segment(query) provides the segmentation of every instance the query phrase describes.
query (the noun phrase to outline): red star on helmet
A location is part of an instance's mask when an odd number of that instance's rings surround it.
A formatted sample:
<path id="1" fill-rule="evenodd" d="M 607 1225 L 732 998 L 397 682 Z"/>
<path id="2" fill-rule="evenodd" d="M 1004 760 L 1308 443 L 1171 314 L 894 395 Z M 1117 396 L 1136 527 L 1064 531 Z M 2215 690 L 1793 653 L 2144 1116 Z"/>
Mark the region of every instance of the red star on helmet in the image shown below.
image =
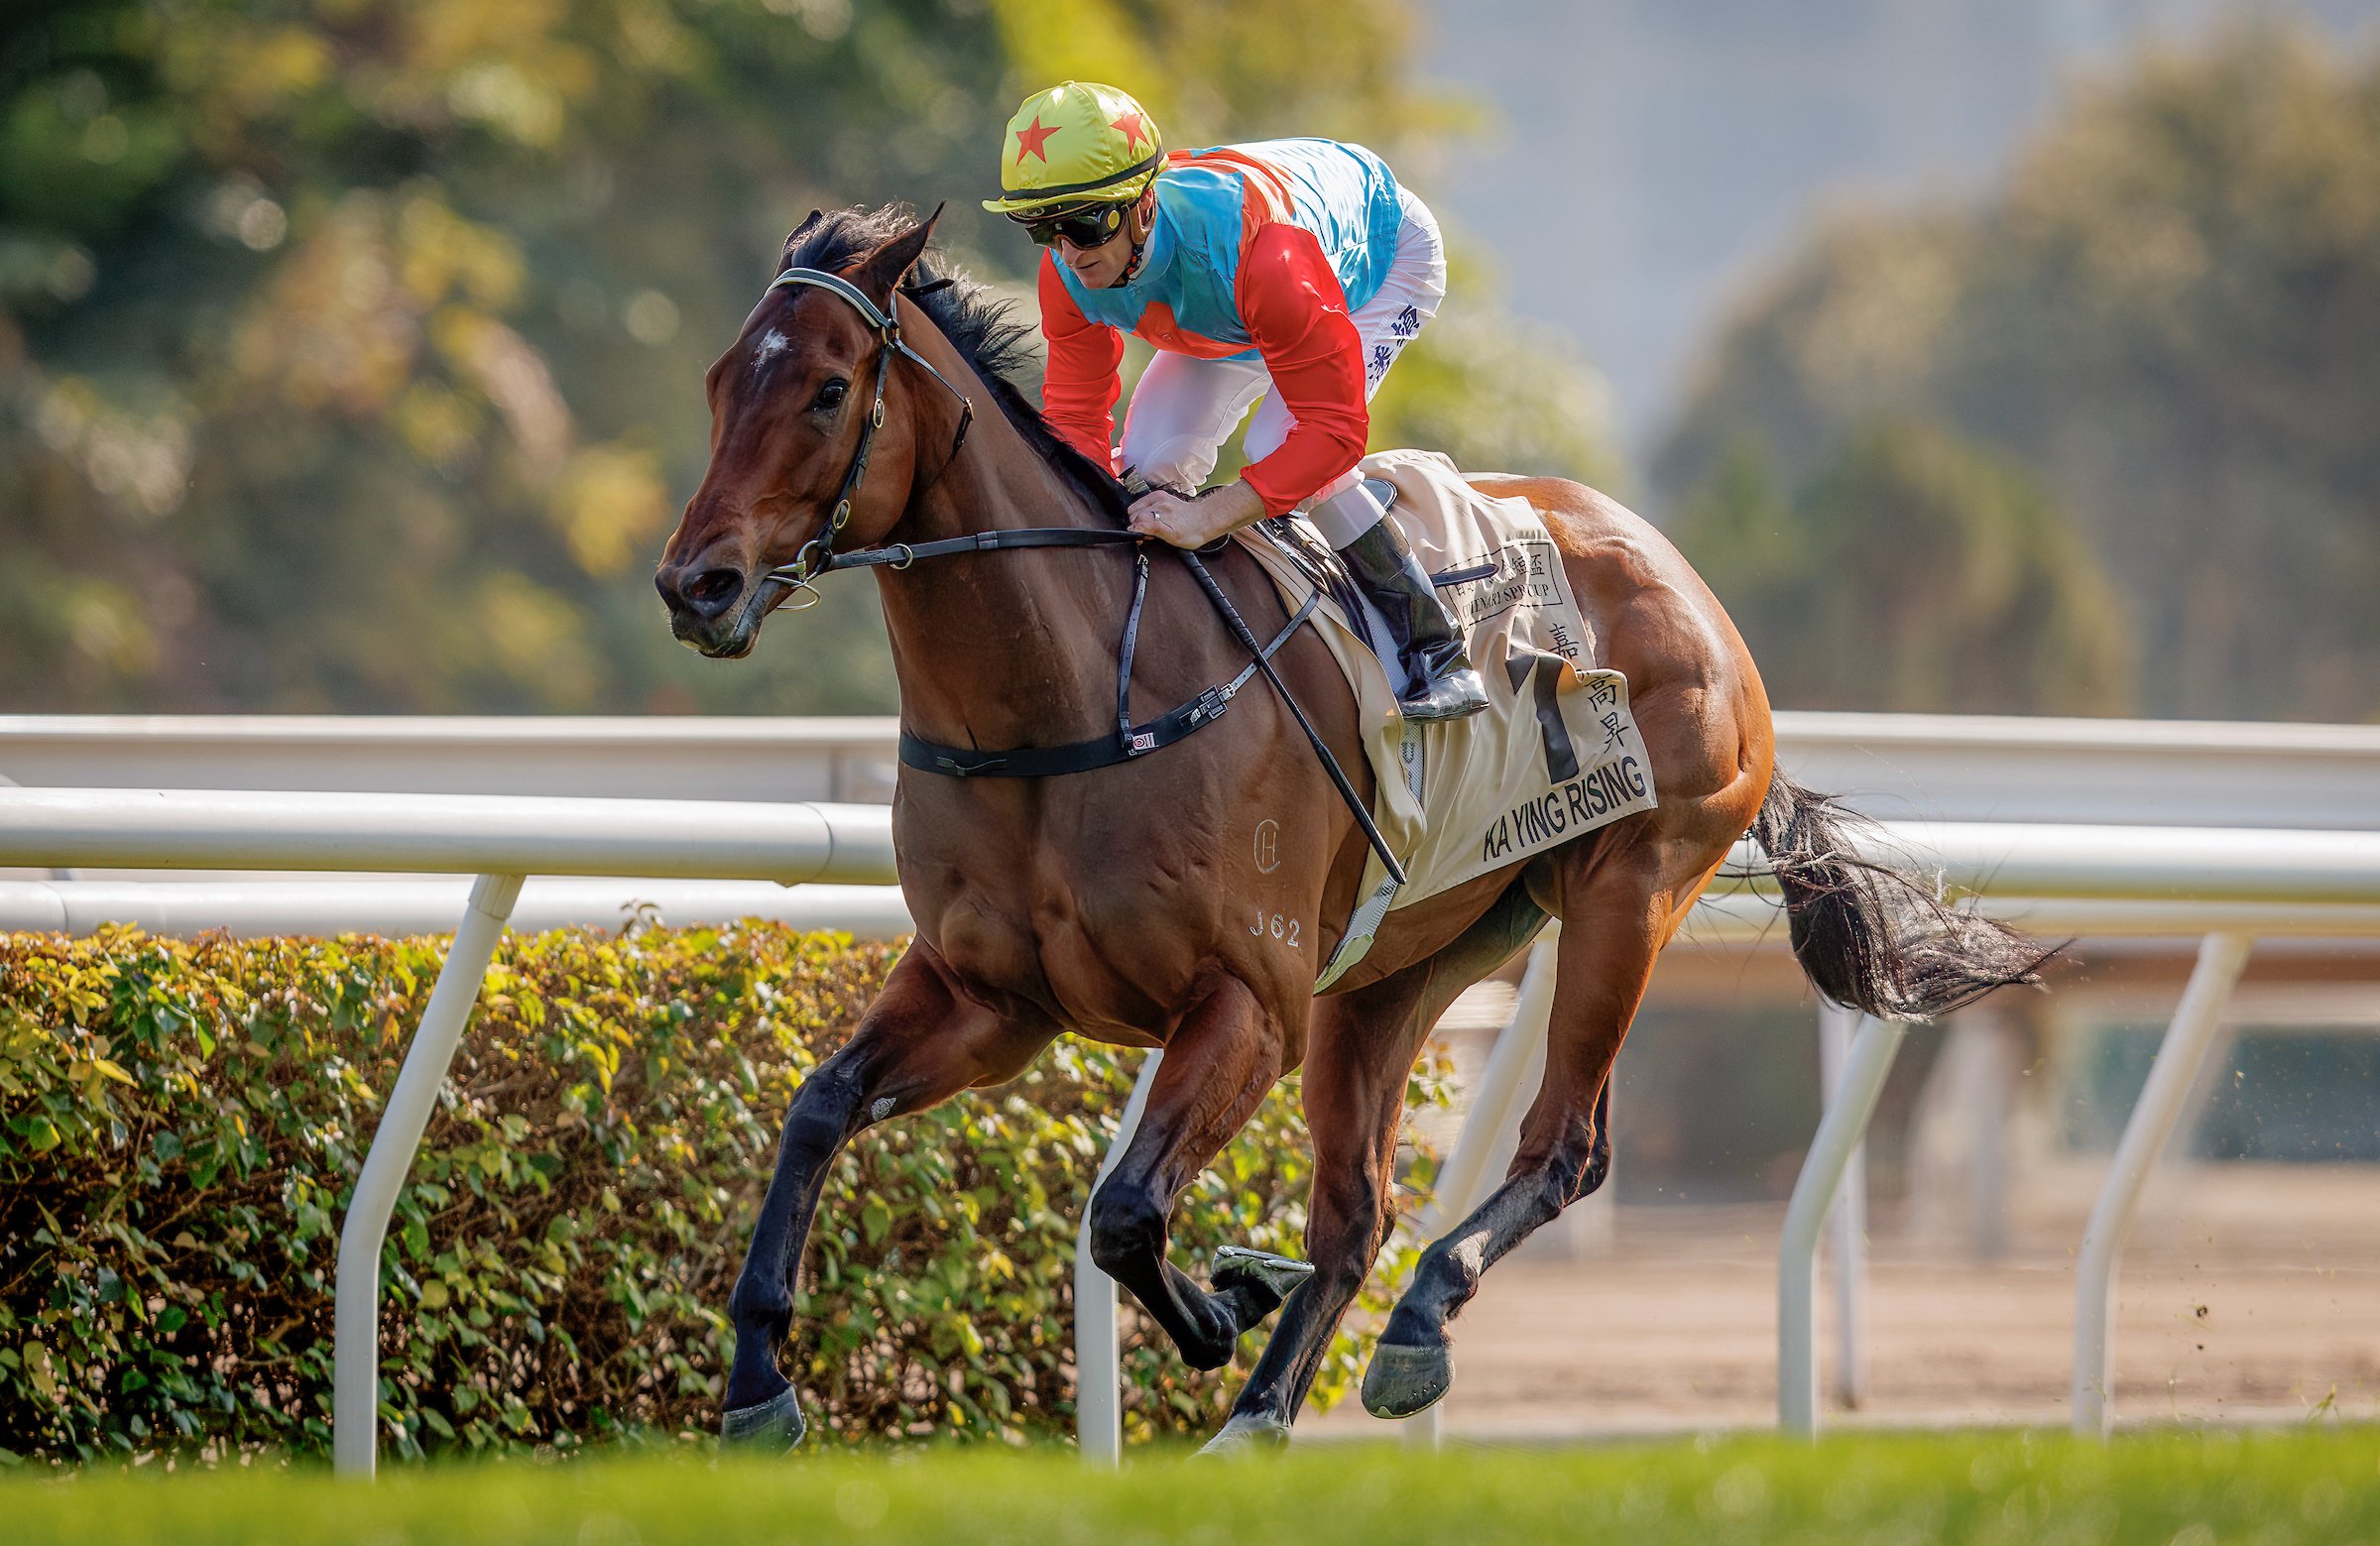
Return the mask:
<path id="1" fill-rule="evenodd" d="M 1136 150 L 1150 138 L 1142 115 L 1137 113 L 1128 113 L 1113 121 L 1111 126 L 1126 134 L 1131 147 Z"/>
<path id="2" fill-rule="evenodd" d="M 1046 162 L 1045 141 L 1057 132 L 1056 127 L 1044 127 L 1037 116 L 1028 128 L 1018 131 L 1016 138 L 1018 142 L 1017 162 L 1020 166 L 1028 153 Z"/>

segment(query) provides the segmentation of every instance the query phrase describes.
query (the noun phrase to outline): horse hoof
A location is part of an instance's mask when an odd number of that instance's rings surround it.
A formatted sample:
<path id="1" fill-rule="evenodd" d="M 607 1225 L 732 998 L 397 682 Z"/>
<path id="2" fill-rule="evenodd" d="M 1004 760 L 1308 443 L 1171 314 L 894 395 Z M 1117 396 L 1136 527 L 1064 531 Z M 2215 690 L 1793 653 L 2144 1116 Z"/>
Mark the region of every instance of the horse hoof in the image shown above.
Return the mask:
<path id="1" fill-rule="evenodd" d="M 1210 1287 L 1216 1291 L 1251 1285 L 1269 1294 L 1276 1305 L 1314 1273 L 1313 1263 L 1248 1248 L 1224 1245 L 1215 1250 L 1210 1269 Z"/>
<path id="2" fill-rule="evenodd" d="M 1197 1452 L 1199 1457 L 1230 1458 L 1275 1451 L 1288 1446 L 1291 1434 L 1290 1425 L 1271 1418 L 1252 1414 L 1237 1414 Z"/>
<path id="3" fill-rule="evenodd" d="M 724 1412 L 721 1427 L 722 1440 L 730 1447 L 760 1453 L 787 1453 L 799 1445 L 806 1434 L 806 1422 L 802 1415 L 796 1390 L 789 1385 L 769 1402 Z"/>
<path id="4" fill-rule="evenodd" d="M 1420 1413 L 1444 1397 L 1451 1385 L 1454 1373 L 1450 1348 L 1444 1341 L 1427 1346 L 1377 1345 L 1367 1369 L 1362 1390 L 1363 1405 L 1377 1418 L 1404 1418 Z"/>

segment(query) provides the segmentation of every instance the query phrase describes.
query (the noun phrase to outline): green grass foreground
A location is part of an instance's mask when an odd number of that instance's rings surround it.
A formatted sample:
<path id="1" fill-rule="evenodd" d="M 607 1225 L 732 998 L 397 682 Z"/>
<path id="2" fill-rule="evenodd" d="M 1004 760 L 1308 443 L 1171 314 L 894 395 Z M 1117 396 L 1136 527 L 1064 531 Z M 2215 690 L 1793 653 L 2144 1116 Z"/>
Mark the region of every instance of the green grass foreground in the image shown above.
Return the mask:
<path id="1" fill-rule="evenodd" d="M 2380 1540 L 2380 1428 L 2137 1435 L 2100 1447 L 2043 1434 L 1843 1436 L 1813 1446 L 1766 1438 L 1587 1449 L 1456 1450 L 1433 1458 L 1388 1445 L 1330 1447 L 1225 1465 L 1143 1453 L 1120 1475 L 1090 1474 L 1067 1453 L 937 1452 L 877 1460 L 825 1457 L 769 1464 L 662 1458 L 395 1469 L 374 1487 L 345 1485 L 318 1471 L 107 1474 L 0 1481 L 0 1535 L 15 1543 L 307 1543 L 322 1546 L 661 1546 L 665 1543 L 950 1543 L 954 1546 L 1222 1546 L 1506 1542 L 1961 1542 L 2265 1546 Z"/>

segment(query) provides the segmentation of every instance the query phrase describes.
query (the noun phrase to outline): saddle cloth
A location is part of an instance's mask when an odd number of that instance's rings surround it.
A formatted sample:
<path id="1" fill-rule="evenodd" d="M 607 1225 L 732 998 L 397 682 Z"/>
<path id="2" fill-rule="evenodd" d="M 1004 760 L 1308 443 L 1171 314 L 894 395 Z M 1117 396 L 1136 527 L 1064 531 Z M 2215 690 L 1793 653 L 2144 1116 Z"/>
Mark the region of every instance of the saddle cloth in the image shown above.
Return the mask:
<path id="1" fill-rule="evenodd" d="M 1365 748 L 1375 774 L 1374 820 L 1408 876 L 1402 888 L 1389 879 L 1376 853 L 1370 856 L 1347 932 L 1316 983 L 1325 989 L 1364 957 L 1386 914 L 1656 803 L 1649 758 L 1629 710 L 1627 682 L 1619 672 L 1594 666 L 1595 643 L 1573 599 L 1555 543 L 1537 512 L 1525 500 L 1482 495 L 1443 454 L 1397 449 L 1366 457 L 1360 471 L 1395 485 L 1394 518 L 1467 632 L 1470 654 L 1489 690 L 1490 707 L 1467 720 L 1410 722 L 1398 712 L 1392 683 L 1402 671 L 1376 654 L 1368 629 L 1327 585 L 1314 622 L 1351 684 L 1365 725 Z M 1239 534 L 1294 610 L 1317 586 L 1307 566 L 1261 525 Z"/>

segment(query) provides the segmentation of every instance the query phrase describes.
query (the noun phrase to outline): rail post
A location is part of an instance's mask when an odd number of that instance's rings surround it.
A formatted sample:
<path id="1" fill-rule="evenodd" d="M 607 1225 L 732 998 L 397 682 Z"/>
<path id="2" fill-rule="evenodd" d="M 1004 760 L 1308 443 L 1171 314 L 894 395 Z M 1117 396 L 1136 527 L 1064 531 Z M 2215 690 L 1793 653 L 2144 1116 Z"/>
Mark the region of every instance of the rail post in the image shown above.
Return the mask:
<path id="1" fill-rule="evenodd" d="M 1118 1164 L 1135 1133 L 1163 1054 L 1160 1047 L 1148 1051 L 1119 1123 L 1118 1130 L 1095 1176 L 1078 1230 L 1074 1280 L 1075 1344 L 1077 1374 L 1078 1449 L 1084 1462 L 1111 1470 L 1120 1464 L 1122 1451 L 1120 1323 L 1117 1284 L 1092 1260 L 1090 1202 Z"/>
<path id="2" fill-rule="evenodd" d="M 2105 1181 L 2089 1217 L 2079 1253 L 2072 1397 L 2074 1431 L 2079 1435 L 2103 1438 L 2111 1428 L 2112 1351 L 2110 1331 L 2115 1270 L 2149 1174 L 2175 1129 L 2254 943 L 2251 935 L 2218 931 L 2203 937 L 2193 973 L 2121 1137 Z"/>
<path id="3" fill-rule="evenodd" d="M 1838 1336 L 1834 1388 L 1838 1405 L 1854 1410 L 1863 1402 L 1865 1389 L 1864 1309 L 1867 1257 L 1867 1194 L 1863 1135 L 1850 1151 L 1829 1220 L 1833 1257 Z M 1824 1103 L 1831 1104 L 1838 1099 L 1852 1035 L 1859 1017 L 1858 1012 L 1822 1001 L 1820 1008 L 1820 1059 Z"/>
<path id="4" fill-rule="evenodd" d="M 1779 1421 L 1783 1431 L 1808 1436 L 1817 1432 L 1816 1324 L 1816 1254 L 1823 1225 L 1853 1151 L 1859 1145 L 1906 1030 L 1900 1023 L 1862 1015 L 1838 1084 L 1824 1112 L 1789 1204 L 1781 1238 L 1779 1279 Z"/>
<path id="5" fill-rule="evenodd" d="M 389 1220 L 525 877 L 485 873 L 476 879 L 468 903 L 367 1153 L 343 1223 L 336 1272 L 333 1424 L 334 1470 L 341 1476 L 370 1481 L 375 1471 L 378 1430 L 377 1347 L 380 1257 Z"/>

